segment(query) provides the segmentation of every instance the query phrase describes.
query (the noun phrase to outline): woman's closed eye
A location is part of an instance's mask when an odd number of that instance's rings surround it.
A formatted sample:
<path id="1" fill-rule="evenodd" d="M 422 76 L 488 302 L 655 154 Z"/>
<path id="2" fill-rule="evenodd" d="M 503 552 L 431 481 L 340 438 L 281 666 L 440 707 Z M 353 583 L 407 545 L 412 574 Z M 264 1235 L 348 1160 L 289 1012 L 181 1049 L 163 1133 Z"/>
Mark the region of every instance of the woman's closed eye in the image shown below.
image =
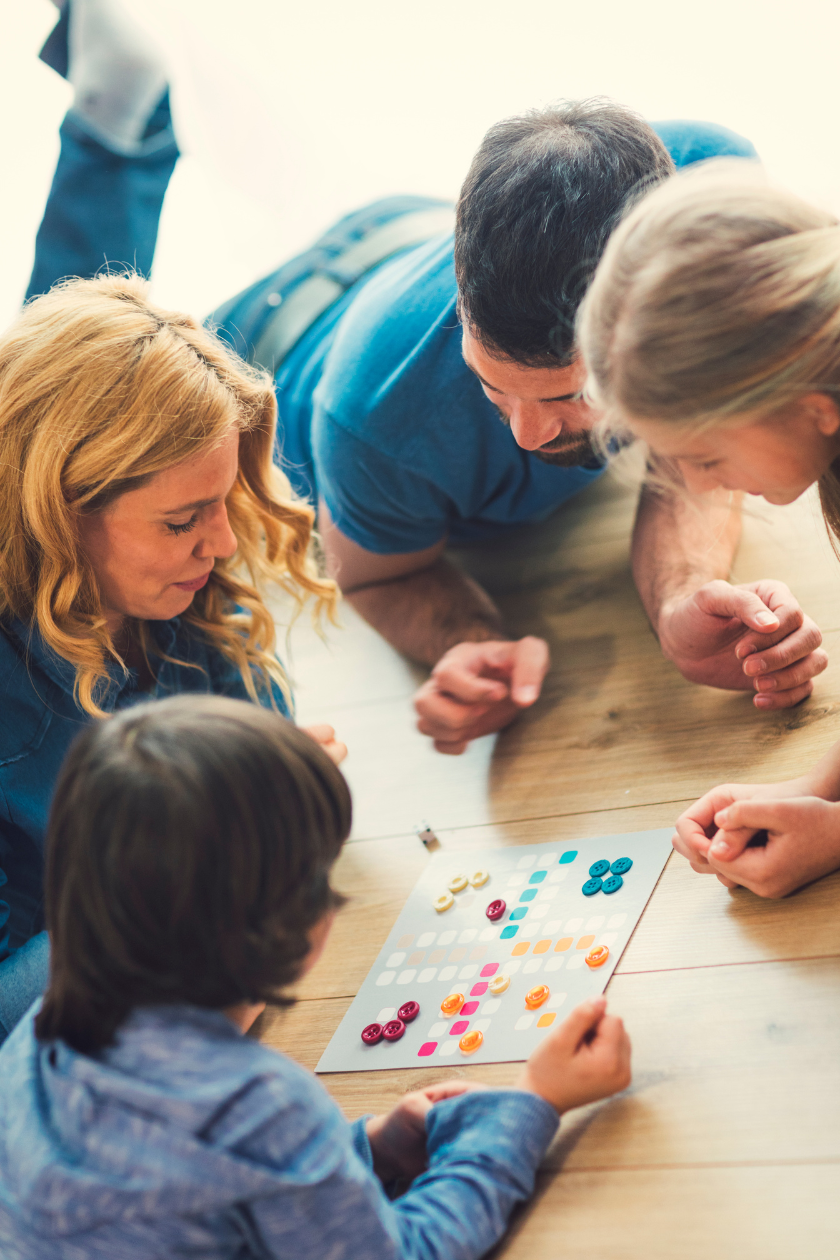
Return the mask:
<path id="1" fill-rule="evenodd" d="M 174 535 L 181 535 L 194 529 L 198 519 L 197 514 L 191 517 L 190 520 L 184 523 L 175 523 L 165 522 L 167 530 Z"/>

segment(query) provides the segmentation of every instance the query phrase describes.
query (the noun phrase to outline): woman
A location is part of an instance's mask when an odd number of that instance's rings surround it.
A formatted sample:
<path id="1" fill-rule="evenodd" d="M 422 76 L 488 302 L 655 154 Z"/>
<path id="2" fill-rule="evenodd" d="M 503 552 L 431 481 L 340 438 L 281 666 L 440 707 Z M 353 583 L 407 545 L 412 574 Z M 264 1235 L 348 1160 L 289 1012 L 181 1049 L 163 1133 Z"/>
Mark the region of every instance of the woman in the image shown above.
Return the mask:
<path id="1" fill-rule="evenodd" d="M 612 237 L 580 315 L 580 342 L 589 370 L 589 387 L 609 426 L 640 438 L 691 494 L 719 487 L 761 496 L 775 504 L 791 503 L 816 481 L 826 522 L 835 539 L 840 539 L 840 231 L 835 217 L 765 183 L 753 168 L 729 161 L 678 176 L 643 199 Z M 840 867 L 840 748 L 838 744 L 808 774 L 781 784 L 724 784 L 707 793 L 679 818 L 674 843 L 698 871 L 715 873 L 727 887 L 741 885 L 775 898 Z M 773 678 L 756 678 L 757 689 L 805 686 L 797 665 Z M 767 843 L 748 845 L 759 830 L 767 832 Z"/>
<path id="2" fill-rule="evenodd" d="M 0 342 L 0 803 L 0 959 L 0 1040 L 40 992 L 46 978 L 47 942 L 42 930 L 42 842 L 52 788 L 66 749 L 80 726 L 146 698 L 193 691 L 232 695 L 288 712 L 289 686 L 274 652 L 275 628 L 261 591 L 268 580 L 279 582 L 299 606 L 311 595 L 318 611 L 333 609 L 336 588 L 318 577 L 308 556 L 313 512 L 293 500 L 286 479 L 272 463 L 277 409 L 270 381 L 246 366 L 192 319 L 151 305 L 142 279 L 114 276 L 67 283 L 29 304 Z M 312 732 L 340 758 L 329 727 Z"/>

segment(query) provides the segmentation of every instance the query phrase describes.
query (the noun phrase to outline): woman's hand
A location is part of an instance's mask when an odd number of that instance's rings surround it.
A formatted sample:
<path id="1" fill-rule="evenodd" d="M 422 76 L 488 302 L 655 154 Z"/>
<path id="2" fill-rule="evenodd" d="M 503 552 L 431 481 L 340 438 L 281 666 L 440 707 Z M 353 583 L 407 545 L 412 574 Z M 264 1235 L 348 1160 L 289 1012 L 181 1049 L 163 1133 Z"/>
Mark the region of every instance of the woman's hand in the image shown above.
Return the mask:
<path id="1" fill-rule="evenodd" d="M 780 898 L 840 867 L 840 805 L 815 796 L 800 796 L 790 799 L 742 799 L 718 810 L 714 817 L 717 833 L 708 846 L 706 859 L 709 869 L 728 887 L 744 886 L 762 897 Z M 766 844 L 746 847 L 757 831 L 767 834 Z"/>
<path id="2" fill-rule="evenodd" d="M 346 758 L 348 750 L 343 742 L 336 740 L 334 728 L 327 724 L 316 724 L 301 729 L 320 745 L 335 764 L 339 765 Z"/>
<path id="3" fill-rule="evenodd" d="M 718 813 L 738 801 L 777 799 L 816 794 L 804 778 L 775 784 L 748 784 L 728 783 L 716 786 L 690 806 L 676 821 L 676 832 L 672 839 L 673 848 L 688 859 L 693 869 L 699 873 L 716 873 L 707 858 L 709 848 L 717 836 L 718 828 L 715 818 Z M 754 832 L 744 836 L 739 852 L 746 847 Z"/>
<path id="4" fill-rule="evenodd" d="M 406 1094 L 392 1111 L 386 1115 L 372 1117 L 367 1124 L 366 1129 L 374 1160 L 374 1171 L 384 1184 L 396 1179 L 413 1179 L 427 1168 L 426 1133 L 425 1123 L 427 1114 L 434 1104 L 444 1099 L 487 1087 L 462 1080 L 452 1080 Z"/>
<path id="5" fill-rule="evenodd" d="M 597 998 L 577 1006 L 557 1029 L 548 1034 L 533 1052 L 515 1086 L 541 1096 L 561 1114 L 567 1110 L 607 1097 L 626 1088 L 631 1080 L 631 1044 L 620 1018 L 606 1015 L 606 998 Z"/>

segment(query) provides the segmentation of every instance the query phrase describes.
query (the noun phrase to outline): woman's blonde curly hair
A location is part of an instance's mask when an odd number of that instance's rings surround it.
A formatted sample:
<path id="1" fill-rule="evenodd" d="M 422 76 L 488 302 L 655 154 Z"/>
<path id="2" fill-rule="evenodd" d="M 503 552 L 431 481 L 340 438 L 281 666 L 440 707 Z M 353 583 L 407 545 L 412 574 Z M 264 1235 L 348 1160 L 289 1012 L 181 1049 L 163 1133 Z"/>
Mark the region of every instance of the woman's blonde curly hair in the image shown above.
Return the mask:
<path id="1" fill-rule="evenodd" d="M 246 365 L 215 336 L 189 316 L 162 309 L 149 300 L 147 283 L 135 275 L 104 275 L 92 280 L 66 281 L 27 305 L 0 343 L 0 626 L 16 617 L 39 631 L 48 647 L 76 667 L 76 701 L 90 716 L 106 716 L 96 701 L 108 679 L 108 662 L 123 663 L 105 623 L 95 573 L 79 546 L 77 516 L 105 510 L 121 493 L 141 487 L 158 473 L 215 446 L 234 429 L 240 434 L 238 475 L 225 505 L 239 546 L 231 559 L 217 560 L 209 580 L 181 617 L 238 667 L 251 698 L 274 679 L 288 695 L 286 677 L 275 655 L 275 624 L 262 595 L 266 581 L 278 582 L 300 607 L 314 595 L 316 615 L 333 612 L 337 596 L 334 583 L 319 577 L 310 554 L 314 512 L 293 497 L 288 481 L 272 460 L 278 410 L 270 377 Z M 145 622 L 135 628 L 147 654 L 152 650 Z"/>

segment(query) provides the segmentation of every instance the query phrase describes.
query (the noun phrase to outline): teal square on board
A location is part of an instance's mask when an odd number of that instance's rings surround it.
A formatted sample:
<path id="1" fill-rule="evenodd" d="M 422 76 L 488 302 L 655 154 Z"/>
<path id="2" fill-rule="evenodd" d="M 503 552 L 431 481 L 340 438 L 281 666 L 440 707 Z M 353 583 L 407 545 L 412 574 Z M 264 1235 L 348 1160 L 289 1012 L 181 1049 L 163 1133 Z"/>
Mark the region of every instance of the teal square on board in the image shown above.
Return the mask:
<path id="1" fill-rule="evenodd" d="M 578 850 L 570 850 L 563 853 L 559 860 L 559 864 L 566 864 L 572 862 L 578 855 Z"/>
<path id="2" fill-rule="evenodd" d="M 509 939 L 515 935 L 518 931 L 518 925 L 514 925 L 506 926 L 500 934 L 500 939 Z"/>
<path id="3" fill-rule="evenodd" d="M 520 902 L 529 902 L 533 900 L 538 890 L 534 888 L 532 889 L 525 889 L 519 897 Z"/>
<path id="4" fill-rule="evenodd" d="M 543 882 L 547 875 L 547 870 L 542 870 L 540 871 L 535 871 L 530 877 L 529 884 L 539 884 Z"/>

